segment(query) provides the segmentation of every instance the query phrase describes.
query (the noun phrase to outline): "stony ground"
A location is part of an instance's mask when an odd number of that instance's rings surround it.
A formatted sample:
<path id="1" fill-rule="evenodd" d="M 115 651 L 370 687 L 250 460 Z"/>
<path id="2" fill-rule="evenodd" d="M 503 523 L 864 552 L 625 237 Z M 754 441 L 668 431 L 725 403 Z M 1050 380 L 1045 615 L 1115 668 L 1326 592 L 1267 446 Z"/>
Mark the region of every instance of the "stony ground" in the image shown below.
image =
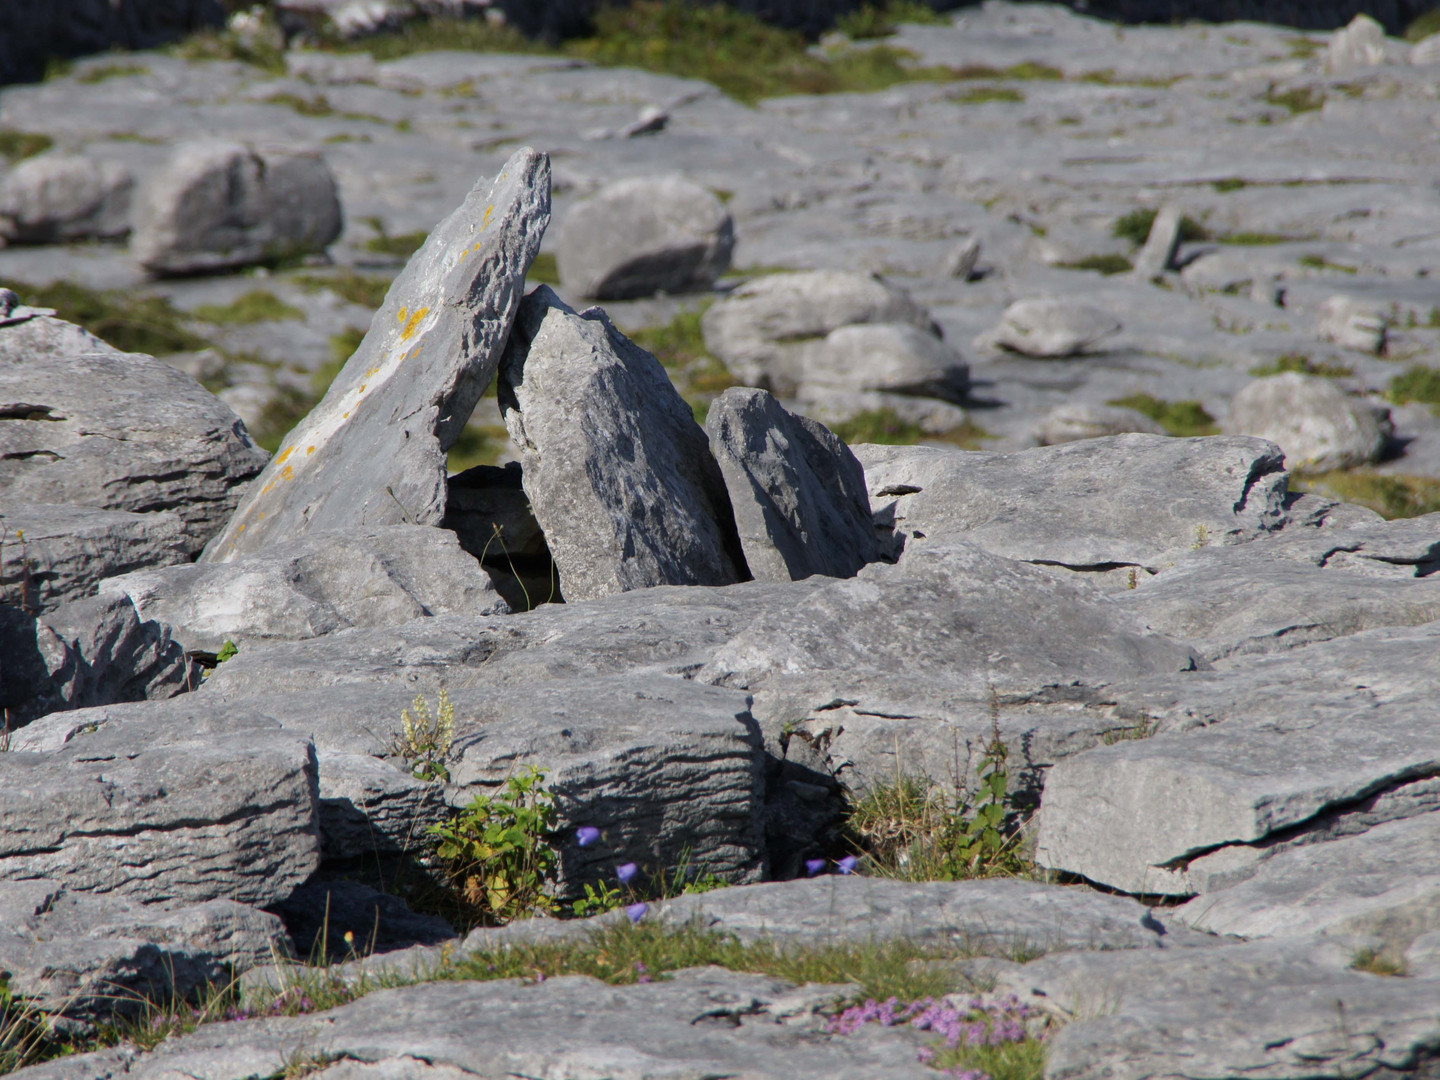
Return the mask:
<path id="1" fill-rule="evenodd" d="M 950 76 L 877 93 L 736 103 L 705 84 L 542 57 L 436 53 L 376 65 L 367 56 L 290 55 L 291 75 L 157 54 L 91 59 L 44 83 L 0 93 L 0 125 L 156 175 L 174 143 L 220 132 L 272 148 L 319 148 L 337 177 L 347 223 L 327 262 L 208 277 L 147 279 L 118 243 L 0 249 L 0 279 L 37 286 L 70 280 L 190 311 L 162 360 L 113 349 L 64 320 L 0 292 L 0 702 L 0 1069 L 39 1080 L 540 1077 L 992 1077 L 996 1080 L 1435 1077 L 1440 1063 L 1440 513 L 1421 496 L 1398 518 L 1308 492 L 1286 447 L 1236 427 L 1236 395 L 1268 368 L 1311 376 L 1357 418 L 1390 408 L 1394 435 L 1360 476 L 1440 478 L 1440 424 L 1422 390 L 1440 366 L 1434 66 L 1385 41 L 1357 68 L 1326 74 L 1324 40 L 1255 25 L 1123 30 L 1047 6 L 988 3 L 945 27 L 902 28 L 894 40 Z M 736 224 L 735 272 L 712 292 L 607 303 L 608 318 L 537 285 L 577 200 L 618 178 L 677 172 L 719 193 Z M 755 389 L 732 388 L 714 356 L 742 346 L 797 363 L 861 328 L 829 313 L 861 301 L 937 375 L 934 398 L 864 391 L 861 403 L 928 401 L 931 446 L 840 439 Z M 447 877 L 429 830 L 525 781 L 543 768 L 551 894 L 609 909 L 589 918 L 490 919 L 528 878 L 496 879 L 498 835 L 479 864 Z M 355 355 L 273 458 L 222 401 L 261 427 L 268 399 Z M 1114 228 L 1137 209 L 1194 222 L 1176 254 L 1138 275 L 1101 273 L 1140 258 L 1145 227 Z M 445 477 L 445 425 L 488 386 L 469 450 L 520 464 Z M 1061 312 L 1046 333 L 1086 340 L 1068 357 L 1025 358 L 1024 312 Z M 1055 408 L 1084 405 L 1120 428 L 1061 440 Z M 780 270 L 876 271 L 891 289 L 840 275 L 778 278 Z M 1317 332 L 1334 296 L 1350 297 L 1333 342 Z M 968 380 L 928 331 L 931 313 L 969 366 Z M 653 106 L 669 113 L 658 132 L 622 132 Z M 672 354 L 669 372 L 615 327 Z M 982 245 L 973 273 L 953 272 L 968 241 Z"/>

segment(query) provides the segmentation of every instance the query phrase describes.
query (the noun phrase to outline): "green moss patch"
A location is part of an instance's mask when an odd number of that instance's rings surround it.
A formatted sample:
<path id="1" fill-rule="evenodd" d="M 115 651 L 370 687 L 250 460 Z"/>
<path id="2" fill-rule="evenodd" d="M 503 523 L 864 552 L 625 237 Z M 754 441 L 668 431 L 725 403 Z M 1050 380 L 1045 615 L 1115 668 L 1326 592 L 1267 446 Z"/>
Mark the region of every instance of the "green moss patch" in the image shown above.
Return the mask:
<path id="1" fill-rule="evenodd" d="M 947 94 L 948 100 L 962 104 L 1007 103 L 1021 103 L 1025 100 L 1022 92 L 1010 87 L 981 87 Z"/>
<path id="2" fill-rule="evenodd" d="M 299 274 L 289 280 L 307 291 L 329 290 L 348 302 L 373 310 L 377 309 L 383 302 L 391 283 L 391 279 L 364 275 L 348 268 L 331 274 Z"/>
<path id="3" fill-rule="evenodd" d="M 1219 430 L 1214 418 L 1197 401 L 1165 401 L 1144 393 L 1138 393 L 1109 401 L 1109 405 L 1136 410 L 1154 420 L 1169 434 L 1178 437 L 1208 436 L 1218 434 Z"/>
<path id="4" fill-rule="evenodd" d="M 0 129 L 0 155 L 12 163 L 44 152 L 53 146 L 53 140 L 50 136 L 40 133 L 23 132 L 7 129 Z"/>
<path id="5" fill-rule="evenodd" d="M 137 76 L 149 74 L 150 70 L 146 65 L 137 63 L 112 63 L 95 66 L 87 69 L 77 76 L 76 81 L 83 84 L 98 84 L 114 78 Z"/>
<path id="6" fill-rule="evenodd" d="M 13 289 L 27 305 L 55 308 L 59 317 L 81 326 L 118 349 L 158 356 L 204 349 L 211 346 L 211 342 L 189 329 L 187 316 L 175 309 L 168 299 L 138 294 L 129 290 L 95 290 L 65 280 L 42 287 L 16 281 L 0 280 L 0 287 Z"/>
<path id="7" fill-rule="evenodd" d="M 1402 373 L 1393 377 L 1390 381 L 1386 396 L 1392 401 L 1398 404 L 1413 402 L 1429 404 L 1436 413 L 1440 416 L 1440 370 L 1420 365 L 1412 365 Z"/>
<path id="8" fill-rule="evenodd" d="M 1137 246 L 1142 246 L 1147 240 L 1159 211 L 1153 209 L 1141 208 L 1128 213 L 1116 220 L 1112 227 L 1112 236 L 1130 241 Z M 1194 242 L 1209 239 L 1210 235 L 1202 225 L 1188 216 L 1183 216 L 1180 225 L 1180 239 L 1184 242 Z"/>
<path id="9" fill-rule="evenodd" d="M 1315 361 L 1303 354 L 1286 354 L 1277 358 L 1274 362 L 1255 366 L 1250 369 L 1249 374 L 1258 377 L 1263 377 L 1292 372 L 1331 378 L 1347 377 L 1353 374 L 1353 369 L 1343 364 L 1335 364 Z"/>
<path id="10" fill-rule="evenodd" d="M 1440 479 L 1399 474 L 1381 474 L 1368 470 L 1357 469 L 1348 471 L 1337 471 L 1304 478 L 1292 477 L 1291 485 L 1298 490 L 1312 491 L 1348 502 L 1367 506 L 1388 519 L 1416 517 L 1440 511 Z"/>
<path id="11" fill-rule="evenodd" d="M 219 325 L 246 325 L 266 322 L 305 319 L 304 312 L 282 301 L 268 290 L 252 290 L 243 294 L 231 303 L 223 305 L 202 305 L 193 309 L 192 315 L 197 319 Z"/>

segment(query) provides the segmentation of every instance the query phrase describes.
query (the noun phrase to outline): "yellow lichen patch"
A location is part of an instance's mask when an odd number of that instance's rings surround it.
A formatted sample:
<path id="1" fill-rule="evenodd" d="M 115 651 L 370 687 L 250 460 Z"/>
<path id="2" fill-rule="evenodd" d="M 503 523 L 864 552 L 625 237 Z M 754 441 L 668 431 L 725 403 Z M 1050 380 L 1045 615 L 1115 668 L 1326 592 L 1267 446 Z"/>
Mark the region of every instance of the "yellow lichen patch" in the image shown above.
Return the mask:
<path id="1" fill-rule="evenodd" d="M 409 311 L 408 306 L 402 306 L 402 307 L 397 314 L 397 321 L 403 324 L 407 319 L 409 315 Z"/>
<path id="2" fill-rule="evenodd" d="M 276 460 L 276 464 L 282 464 L 290 457 L 295 448 L 291 447 L 283 451 Z"/>
<path id="3" fill-rule="evenodd" d="M 368 384 L 364 384 L 362 383 L 358 389 L 358 394 L 363 394 L 366 389 Z"/>
<path id="4" fill-rule="evenodd" d="M 431 309 L 427 306 L 416 310 L 410 318 L 402 332 L 402 341 L 408 341 L 418 330 L 421 322 Z"/>
<path id="5" fill-rule="evenodd" d="M 347 411 L 346 412 L 342 414 L 342 419 L 348 419 L 350 413 L 351 412 Z"/>
<path id="6" fill-rule="evenodd" d="M 365 377 L 367 378 L 371 378 L 381 371 L 380 365 L 376 365 L 367 370 Z"/>
<path id="7" fill-rule="evenodd" d="M 293 479 L 293 466 L 287 465 L 281 472 L 281 477 L 287 480 Z"/>
<path id="8" fill-rule="evenodd" d="M 260 493 L 262 496 L 269 493 L 273 489 L 274 485 L 274 481 L 273 480 L 265 486 Z"/>
<path id="9" fill-rule="evenodd" d="M 306 452 L 308 456 L 314 453 L 317 447 L 313 446 L 308 447 Z"/>
<path id="10" fill-rule="evenodd" d="M 488 206 L 483 218 L 481 228 L 482 233 L 488 227 L 495 208 L 494 204 Z"/>
<path id="11" fill-rule="evenodd" d="M 238 532 L 243 532 L 247 527 L 247 523 L 241 523 L 237 531 Z M 234 547 L 232 543 L 232 551 Z"/>
<path id="12" fill-rule="evenodd" d="M 422 350 L 423 346 L 418 346 L 409 353 L 408 359 L 412 360 L 419 355 Z"/>

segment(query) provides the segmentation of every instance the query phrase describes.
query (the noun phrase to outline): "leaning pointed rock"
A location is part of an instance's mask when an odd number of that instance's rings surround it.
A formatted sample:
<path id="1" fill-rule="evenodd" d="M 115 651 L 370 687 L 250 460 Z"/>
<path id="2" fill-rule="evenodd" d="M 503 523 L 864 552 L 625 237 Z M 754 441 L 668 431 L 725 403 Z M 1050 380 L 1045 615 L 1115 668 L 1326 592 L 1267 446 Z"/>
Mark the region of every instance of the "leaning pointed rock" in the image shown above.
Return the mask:
<path id="1" fill-rule="evenodd" d="M 433 526 L 444 516 L 446 501 L 446 456 L 495 373 L 521 297 L 525 278 L 550 218 L 550 164 L 547 156 L 525 147 L 511 157 L 494 181 L 477 184 L 460 208 L 439 224 L 391 287 L 366 336 L 322 400 L 296 428 L 249 491 L 223 532 L 208 545 L 201 561 L 224 562 L 312 530 L 408 523 Z"/>
<path id="2" fill-rule="evenodd" d="M 543 285 L 522 302 L 500 376 L 499 397 L 508 430 L 522 454 L 524 489 L 551 549 L 565 600 L 588 599 L 655 585 L 725 585 L 749 579 L 726 489 L 706 435 L 656 359 L 623 336 L 597 307 L 578 314 Z"/>

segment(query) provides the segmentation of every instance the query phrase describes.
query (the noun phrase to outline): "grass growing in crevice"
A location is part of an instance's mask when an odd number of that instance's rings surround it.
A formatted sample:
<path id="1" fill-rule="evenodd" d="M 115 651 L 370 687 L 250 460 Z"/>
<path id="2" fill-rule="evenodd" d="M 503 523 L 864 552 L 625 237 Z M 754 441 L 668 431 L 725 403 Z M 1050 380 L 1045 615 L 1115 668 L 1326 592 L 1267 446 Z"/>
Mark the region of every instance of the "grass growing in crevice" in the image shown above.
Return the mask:
<path id="1" fill-rule="evenodd" d="M 1316 238 L 1312 235 L 1300 235 L 1248 230 L 1242 230 L 1233 232 L 1213 235 L 1211 239 L 1222 244 L 1242 246 L 1270 246 L 1289 243 L 1310 241 Z"/>
<path id="2" fill-rule="evenodd" d="M 1300 265 L 1310 269 L 1321 270 L 1329 270 L 1344 273 L 1350 275 L 1355 275 L 1359 273 L 1359 268 L 1345 264 L 1335 263 L 1318 254 L 1307 254 L 1301 256 L 1298 261 Z"/>
<path id="3" fill-rule="evenodd" d="M 1112 235 L 1118 238 L 1127 240 L 1137 246 L 1142 246 L 1146 243 L 1158 213 L 1155 209 L 1139 208 L 1117 219 L 1112 228 Z M 1199 223 L 1187 216 L 1183 216 L 1180 223 L 1180 238 L 1182 242 L 1195 242 L 1211 238 L 1208 231 Z"/>
<path id="4" fill-rule="evenodd" d="M 1248 371 L 1252 376 L 1263 377 L 1292 372 L 1331 378 L 1341 378 L 1353 375 L 1353 369 L 1346 365 L 1315 361 L 1303 354 L 1293 353 L 1280 356 L 1274 362 L 1253 367 Z"/>
<path id="5" fill-rule="evenodd" d="M 145 64 L 116 62 L 88 68 L 75 79 L 78 83 L 90 85 L 97 84 L 116 78 L 150 74 L 150 70 Z"/>
<path id="6" fill-rule="evenodd" d="M 695 308 L 683 310 L 667 323 L 634 331 L 626 334 L 634 343 L 654 355 L 665 368 L 676 388 L 691 407 L 698 422 L 703 425 L 711 401 L 726 389 L 739 384 L 720 360 L 712 355 L 706 347 L 702 327 L 703 316 L 709 305 L 707 301 Z"/>
<path id="7" fill-rule="evenodd" d="M 1059 263 L 1059 268 L 1084 271 L 1095 271 L 1107 276 L 1125 273 L 1133 269 L 1133 265 L 1129 259 L 1117 254 L 1092 255 L 1072 262 Z"/>
<path id="8" fill-rule="evenodd" d="M 1217 193 L 1225 194 L 1244 189 L 1249 186 L 1249 182 L 1240 178 L 1225 178 L 1211 182 L 1212 187 Z"/>
<path id="9" fill-rule="evenodd" d="M 946 94 L 947 100 L 961 104 L 1010 103 L 1021 103 L 1025 100 L 1022 92 L 1012 87 L 979 87 Z"/>
<path id="10" fill-rule="evenodd" d="M 1162 400 L 1145 393 L 1137 393 L 1108 401 L 1109 405 L 1136 410 L 1154 420 L 1171 436 L 1182 437 L 1206 436 L 1217 434 L 1219 430 L 1214 418 L 1197 401 L 1182 401 L 1174 402 Z"/>
<path id="11" fill-rule="evenodd" d="M 1265 101 L 1272 105 L 1285 108 L 1293 115 L 1320 110 L 1326 102 L 1326 96 L 1324 92 L 1311 87 L 1298 87 L 1282 91 L 1272 87 L 1265 95 Z"/>
<path id="12" fill-rule="evenodd" d="M 1313 492 L 1368 507 L 1388 519 L 1416 517 L 1440 511 L 1440 479 L 1399 474 L 1381 474 L 1363 468 L 1302 477 L 1292 476 L 1290 485 L 1296 490 Z"/>
<path id="13" fill-rule="evenodd" d="M 1432 368 L 1421 365 L 1412 365 L 1402 373 L 1391 378 L 1385 395 L 1393 402 L 1399 404 L 1411 402 L 1418 402 L 1430 405 L 1436 414 L 1440 416 L 1440 369 Z"/>
<path id="14" fill-rule="evenodd" d="M 217 325 L 248 325 L 265 322 L 305 319 L 304 312 L 282 301 L 268 290 L 250 290 L 227 305 L 200 305 L 191 312 L 194 318 Z"/>
<path id="15" fill-rule="evenodd" d="M 931 7 L 916 0 L 889 0 L 887 2 L 863 4 L 858 10 L 841 15 L 836 22 L 836 30 L 854 40 L 878 39 L 894 34 L 902 23 L 937 25 L 949 25 L 951 20 Z"/>
<path id="16" fill-rule="evenodd" d="M 862 411 L 844 419 L 826 425 L 847 444 L 870 443 L 890 445 L 911 445 L 931 441 L 947 442 L 969 450 L 980 449 L 982 441 L 993 438 L 993 434 L 967 417 L 961 425 L 942 433 L 926 433 L 918 423 L 904 419 L 894 408 L 886 407 L 880 409 Z"/>
<path id="17" fill-rule="evenodd" d="M 129 290 L 95 290 L 73 282 L 62 281 L 43 286 L 0 279 L 0 287 L 13 289 L 28 305 L 54 308 L 60 318 L 79 325 L 119 350 L 160 356 L 210 348 L 212 343 L 188 328 L 186 315 L 175 308 L 167 298 L 141 295 Z"/>
<path id="18" fill-rule="evenodd" d="M 330 274 L 300 274 L 288 280 L 311 293 L 323 289 L 331 291 L 347 302 L 373 310 L 381 306 L 393 279 L 368 276 L 347 268 Z"/>
<path id="19" fill-rule="evenodd" d="M 560 283 L 557 258 L 554 254 L 542 251 L 536 255 L 527 274 L 527 280 L 534 283 L 550 285 L 558 287 Z"/>
<path id="20" fill-rule="evenodd" d="M 53 140 L 50 136 L 42 133 L 23 132 L 10 129 L 0 129 L 0 156 L 12 163 L 40 154 L 52 148 Z"/>
<path id="21" fill-rule="evenodd" d="M 1356 952 L 1352 959 L 1350 968 L 1376 975 L 1390 977 L 1403 977 L 1409 974 L 1408 964 L 1403 957 L 1390 950 L 1365 947 Z"/>

